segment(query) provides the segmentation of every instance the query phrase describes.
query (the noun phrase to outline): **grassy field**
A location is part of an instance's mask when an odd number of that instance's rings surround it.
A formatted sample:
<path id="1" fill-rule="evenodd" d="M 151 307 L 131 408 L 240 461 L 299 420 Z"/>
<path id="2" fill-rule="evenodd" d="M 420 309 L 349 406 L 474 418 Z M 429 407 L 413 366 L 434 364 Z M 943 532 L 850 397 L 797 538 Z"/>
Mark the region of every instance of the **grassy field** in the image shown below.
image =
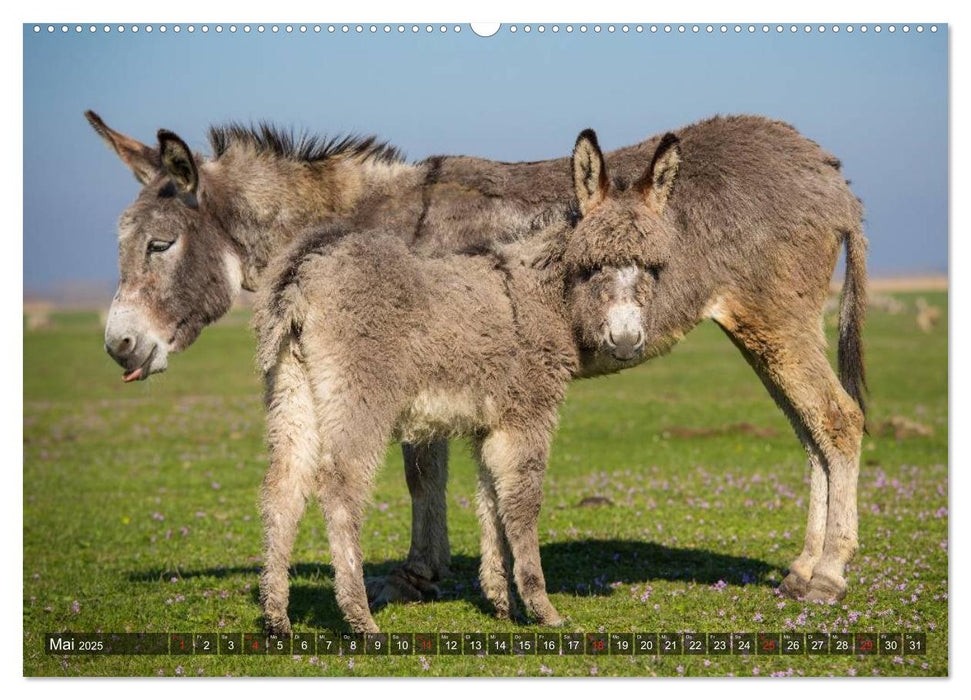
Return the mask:
<path id="1" fill-rule="evenodd" d="M 871 311 L 867 334 L 872 409 L 860 476 L 861 550 L 850 568 L 851 592 L 840 605 L 807 605 L 785 600 L 775 592 L 785 568 L 800 550 L 809 496 L 804 453 L 754 374 L 716 327 L 704 323 L 667 357 L 620 375 L 572 385 L 548 471 L 540 531 L 543 561 L 552 602 L 570 619 L 566 631 L 741 632 L 776 631 L 927 632 L 927 656 L 534 656 L 530 657 L 162 656 L 92 658 L 44 654 L 43 633 L 61 631 L 251 632 L 261 629 L 257 590 L 261 536 L 256 499 L 266 460 L 259 380 L 254 368 L 252 335 L 240 313 L 207 330 L 192 349 L 171 360 L 169 373 L 130 387 L 122 384 L 119 370 L 104 353 L 97 314 L 53 314 L 47 327 L 24 333 L 24 673 L 28 675 L 602 675 L 946 675 L 948 671 L 948 441 L 947 296 L 939 293 L 922 295 L 943 311 L 941 322 L 928 334 L 917 328 L 913 295 L 899 294 L 904 312 Z M 448 500 L 454 572 L 438 602 L 388 606 L 374 616 L 383 631 L 542 631 L 492 618 L 477 589 L 478 532 L 474 511 L 475 471 L 465 444 L 454 444 Z M 291 604 L 295 632 L 345 628 L 335 603 L 323 519 L 314 508 L 305 517 L 295 550 Z M 398 449 L 392 448 L 381 473 L 363 540 L 368 575 L 385 573 L 406 556 L 409 538 L 409 502 Z M 598 508 L 578 505 L 588 497 L 606 498 Z"/>

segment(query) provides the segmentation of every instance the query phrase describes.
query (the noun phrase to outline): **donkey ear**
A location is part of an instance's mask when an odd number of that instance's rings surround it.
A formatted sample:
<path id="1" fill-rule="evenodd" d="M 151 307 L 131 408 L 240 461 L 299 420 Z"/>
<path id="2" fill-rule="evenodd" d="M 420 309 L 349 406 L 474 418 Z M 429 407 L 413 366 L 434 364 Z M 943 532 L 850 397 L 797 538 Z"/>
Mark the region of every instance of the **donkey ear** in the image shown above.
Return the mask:
<path id="1" fill-rule="evenodd" d="M 663 136 L 655 152 L 650 166 L 640 181 L 641 187 L 647 201 L 648 206 L 658 213 L 662 213 L 680 170 L 681 158 L 680 142 L 677 136 L 669 132 Z"/>
<path id="2" fill-rule="evenodd" d="M 171 179 L 176 188 L 183 194 L 195 194 L 198 184 L 198 172 L 194 158 L 188 146 L 176 134 L 164 129 L 159 129 L 158 136 L 163 170 Z"/>
<path id="3" fill-rule="evenodd" d="M 97 114 L 90 110 L 85 112 L 85 117 L 94 129 L 132 171 L 137 179 L 142 185 L 146 185 L 154 179 L 160 171 L 160 159 L 158 151 L 138 141 L 113 130 L 107 126 Z"/>
<path id="4" fill-rule="evenodd" d="M 575 193 L 578 201 L 581 215 L 585 215 L 604 200 L 606 196 L 608 187 L 608 181 L 605 162 L 595 132 L 591 129 L 586 129 L 579 134 L 572 155 L 572 169 Z"/>

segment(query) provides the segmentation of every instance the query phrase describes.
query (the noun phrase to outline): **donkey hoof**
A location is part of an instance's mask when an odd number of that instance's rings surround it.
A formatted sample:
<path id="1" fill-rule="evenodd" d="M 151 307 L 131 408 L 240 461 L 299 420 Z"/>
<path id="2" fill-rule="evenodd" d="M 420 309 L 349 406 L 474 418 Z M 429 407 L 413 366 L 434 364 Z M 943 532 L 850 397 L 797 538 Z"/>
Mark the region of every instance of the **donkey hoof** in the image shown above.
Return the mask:
<path id="1" fill-rule="evenodd" d="M 840 601 L 845 597 L 847 590 L 846 584 L 826 576 L 818 575 L 814 575 L 809 583 L 808 589 L 805 595 L 805 599 L 812 602 L 823 603 L 836 602 Z"/>
<path id="2" fill-rule="evenodd" d="M 380 632 L 380 630 L 376 623 L 372 619 L 368 618 L 367 620 L 359 620 L 350 624 L 355 633 L 359 634 L 374 633 Z"/>
<path id="3" fill-rule="evenodd" d="M 790 598 L 795 599 L 805 598 L 811 582 L 794 572 L 790 572 L 782 582 L 779 588 L 780 592 Z"/>
<path id="4" fill-rule="evenodd" d="M 291 624 L 288 618 L 284 617 L 267 618 L 265 621 L 265 631 L 268 636 L 287 637 L 292 636 L 292 629 Z"/>
<path id="5" fill-rule="evenodd" d="M 546 616 L 537 620 L 538 624 L 545 627 L 554 628 L 559 628 L 564 627 L 566 623 L 566 619 L 562 617 L 557 613 L 553 613 L 555 614 Z"/>
<path id="6" fill-rule="evenodd" d="M 511 621 L 513 617 L 508 608 L 499 607 L 497 606 L 494 611 L 494 616 L 497 620 L 506 621 Z"/>
<path id="7" fill-rule="evenodd" d="M 440 589 L 430 581 L 424 578 L 413 575 L 401 569 L 397 569 L 385 577 L 373 577 L 365 580 L 366 593 L 371 609 L 383 607 L 388 604 L 394 602 L 406 603 L 438 598 L 441 594 Z"/>

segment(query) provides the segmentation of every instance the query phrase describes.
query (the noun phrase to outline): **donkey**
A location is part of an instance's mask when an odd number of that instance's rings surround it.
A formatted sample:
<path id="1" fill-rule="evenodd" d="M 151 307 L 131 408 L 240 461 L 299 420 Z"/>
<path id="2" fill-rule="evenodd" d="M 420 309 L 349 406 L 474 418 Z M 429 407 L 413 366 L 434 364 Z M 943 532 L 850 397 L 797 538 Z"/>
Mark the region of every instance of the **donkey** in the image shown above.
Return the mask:
<path id="1" fill-rule="evenodd" d="M 557 416 L 568 382 L 581 368 L 575 328 L 610 327 L 625 340 L 610 339 L 606 348 L 620 366 L 636 357 L 637 337 L 627 340 L 629 317 L 645 311 L 634 298 L 604 294 L 604 286 L 621 290 L 664 263 L 672 240 L 668 229 L 635 212 L 624 221 L 604 220 L 605 225 L 580 227 L 580 221 L 554 223 L 532 239 L 465 253 L 424 256 L 411 251 L 398 234 L 326 227 L 304 237 L 271 264 L 269 280 L 258 296 L 253 322 L 258 334 L 258 360 L 265 377 L 270 466 L 263 485 L 262 510 L 266 540 L 260 596 L 269 632 L 290 634 L 287 614 L 289 557 L 306 499 L 315 494 L 326 518 L 338 605 L 355 632 L 378 631 L 369 610 L 363 574 L 360 535 L 374 474 L 391 438 L 417 444 L 460 435 L 471 438 L 479 464 L 478 509 L 482 555 L 480 575 L 483 591 L 501 618 L 510 616 L 509 559 L 520 598 L 539 624 L 557 626 L 563 621 L 547 596 L 539 552 L 538 529 L 543 477 Z M 674 136 L 663 140 L 638 186 L 653 217 L 661 217 L 679 159 Z M 579 190 L 585 191 L 605 166 L 594 132 L 586 130 L 577 139 L 571 166 Z M 584 197 L 579 216 L 590 209 Z M 584 273 L 597 269 L 596 281 Z"/>
<path id="2" fill-rule="evenodd" d="M 808 455 L 811 470 L 809 516 L 803 549 L 780 586 L 788 596 L 816 601 L 840 600 L 846 593 L 845 567 L 858 548 L 857 487 L 861 444 L 865 421 L 865 375 L 862 341 L 866 299 L 866 242 L 862 230 L 862 206 L 840 174 L 840 162 L 784 123 L 738 119 L 713 119 L 688 127 L 662 139 L 678 138 L 677 152 L 684 166 L 665 171 L 672 178 L 647 190 L 647 207 L 636 204 L 644 188 L 635 185 L 626 197 L 613 194 L 625 184 L 611 182 L 602 169 L 580 209 L 586 214 L 575 235 L 591 245 L 585 259 L 596 260 L 598 238 L 580 233 L 585 225 L 611 232 L 638 216 L 645 231 L 667 230 L 677 243 L 663 268 L 624 270 L 630 327 L 643 328 L 644 340 L 638 352 L 640 361 L 665 353 L 703 319 L 713 319 L 737 346 L 789 420 Z M 837 378 L 826 357 L 822 313 L 841 246 L 846 248 L 846 273 L 840 305 Z M 579 346 L 597 349 L 605 328 L 588 325 L 577 328 Z M 610 268 L 590 276 L 589 284 L 615 285 L 616 273 Z M 600 372 L 607 353 L 595 352 L 585 359 L 586 372 Z M 652 201 L 673 186 L 678 192 L 660 215 Z M 575 309 L 573 318 L 595 318 L 587 310 Z"/>
<path id="3" fill-rule="evenodd" d="M 687 194 L 676 197 L 667 216 L 675 218 L 680 254 L 653 283 L 656 298 L 641 319 L 646 340 L 638 349 L 641 360 L 664 353 L 701 320 L 709 317 L 721 325 L 755 369 L 792 424 L 809 457 L 811 476 L 810 511 L 803 550 L 792 564 L 781 590 L 792 596 L 819 599 L 846 594 L 842 570 L 856 548 L 856 487 L 865 385 L 861 336 L 865 307 L 865 243 L 861 226 L 862 208 L 841 175 L 840 161 L 784 123 L 754 116 L 710 118 L 675 131 L 688 162 L 678 185 Z M 121 281 L 106 327 L 106 347 L 133 380 L 166 368 L 165 355 L 188 347 L 203 327 L 225 313 L 240 288 L 257 290 L 268 262 L 302 230 L 317 221 L 342 221 L 359 228 L 387 225 L 417 251 L 455 250 L 492 241 L 533 236 L 571 197 L 566 159 L 529 163 L 500 163 L 465 157 L 436 157 L 410 166 L 393 148 L 370 139 L 297 140 L 267 126 L 248 130 L 235 125 L 210 131 L 213 159 L 203 161 L 171 132 L 162 132 L 154 149 L 111 129 L 91 112 L 88 120 L 145 187 L 121 219 Z M 422 445 L 403 445 L 406 477 L 413 502 L 411 545 L 406 563 L 373 589 L 377 601 L 421 598 L 448 569 L 449 555 L 446 521 L 447 442 L 441 440 Z M 841 244 L 846 246 L 847 270 L 840 310 L 839 381 L 826 360 L 818 321 Z M 631 181 L 659 144 L 659 136 L 606 155 L 616 181 Z M 611 360 L 599 353 L 581 351 L 585 376 L 611 370 Z M 588 329 L 588 341 L 604 329 Z M 810 585 L 818 563 L 820 577 Z"/>
<path id="4" fill-rule="evenodd" d="M 242 288 L 254 292 L 262 287 L 267 264 L 309 226 L 339 221 L 354 229 L 384 228 L 398 234 L 412 250 L 424 253 L 469 249 L 533 236 L 569 206 L 572 192 L 568 158 L 529 163 L 503 163 L 463 156 L 439 156 L 407 164 L 397 149 L 374 138 L 300 138 L 265 124 L 250 129 L 234 124 L 209 130 L 210 158 L 193 153 L 178 135 L 162 129 L 153 147 L 108 127 L 97 113 L 85 113 L 95 131 L 131 170 L 143 188 L 134 203 L 122 214 L 119 226 L 120 281 L 105 329 L 105 349 L 122 367 L 126 381 L 144 380 L 168 367 L 168 355 L 187 349 L 203 329 L 226 313 Z M 450 557 L 446 523 L 447 440 L 418 445 L 403 444 L 406 478 L 412 498 L 412 541 L 407 561 L 387 578 L 369 581 L 369 591 L 378 601 L 413 600 L 436 591 L 434 582 L 447 574 Z M 658 145 L 656 139 L 607 154 L 615 175 L 637 177 Z"/>
<path id="5" fill-rule="evenodd" d="M 713 319 L 736 345 L 790 421 L 810 461 L 810 502 L 804 545 L 779 587 L 789 597 L 817 602 L 843 599 L 847 591 L 845 568 L 858 548 L 857 482 L 865 412 L 866 385 L 862 338 L 866 307 L 866 242 L 862 228 L 862 206 L 840 173 L 841 162 L 785 123 L 746 117 L 708 119 L 647 142 L 661 151 L 665 139 L 675 138 L 682 165 L 667 172 L 669 180 L 648 191 L 646 207 L 642 188 L 625 177 L 609 178 L 604 165 L 585 174 L 586 191 L 576 194 L 584 217 L 574 235 L 590 245 L 577 261 L 588 277 L 586 284 L 628 304 L 615 306 L 609 323 L 595 324 L 597 303 L 571 311 L 581 359 L 580 377 L 616 371 L 618 358 L 637 363 L 666 353 L 702 320 Z M 609 233 L 636 219 L 645 230 L 666 231 L 677 246 L 662 268 L 599 269 L 592 262 L 603 259 L 600 238 L 581 233 L 587 225 Z M 826 359 L 822 315 L 841 246 L 846 250 L 846 269 L 839 314 L 838 376 Z M 660 215 L 651 199 L 671 187 L 678 191 Z M 624 329 L 622 342 L 613 342 L 617 327 Z"/>
<path id="6" fill-rule="evenodd" d="M 582 298 L 571 301 L 575 338 L 581 353 L 581 377 L 614 371 L 619 358 L 629 365 L 666 353 L 704 318 L 715 321 L 739 349 L 788 418 L 810 459 L 810 504 L 804 545 L 780 587 L 790 597 L 822 602 L 844 598 L 848 587 L 843 571 L 858 548 L 857 487 L 862 436 L 865 422 L 865 378 L 862 339 L 866 299 L 866 242 L 862 230 L 862 206 L 840 173 L 840 162 L 784 123 L 746 118 L 716 118 L 697 123 L 653 141 L 662 154 L 666 142 L 676 139 L 677 167 L 667 168 L 649 186 L 608 177 L 605 163 L 583 173 L 577 197 L 583 217 L 574 233 L 573 265 L 584 272 L 586 283 L 566 290 L 583 290 Z M 613 234 L 634 222 L 649 235 L 672 238 L 675 247 L 662 266 L 600 266 Z M 839 315 L 838 378 L 826 358 L 822 315 L 839 252 L 846 246 L 846 270 Z M 597 323 L 600 298 L 615 299 L 608 321 Z M 613 342 L 617 327 L 624 329 L 624 342 Z M 666 207 L 657 207 L 657 199 L 671 197 Z M 587 226 L 603 233 L 600 237 L 585 230 Z M 586 292 L 599 288 L 602 298 Z"/>

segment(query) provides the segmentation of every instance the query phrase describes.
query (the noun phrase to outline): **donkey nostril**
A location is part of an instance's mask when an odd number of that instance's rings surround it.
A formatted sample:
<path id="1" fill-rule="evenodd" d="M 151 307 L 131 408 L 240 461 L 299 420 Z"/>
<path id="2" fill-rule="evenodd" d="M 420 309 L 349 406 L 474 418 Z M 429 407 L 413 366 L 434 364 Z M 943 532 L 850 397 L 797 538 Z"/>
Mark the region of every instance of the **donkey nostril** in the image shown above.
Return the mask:
<path id="1" fill-rule="evenodd" d="M 616 341 L 613 335 L 612 330 L 608 330 L 608 334 L 607 339 L 608 345 L 613 348 L 616 347 Z"/>
<path id="2" fill-rule="evenodd" d="M 637 334 L 637 338 L 634 344 L 635 349 L 640 348 L 644 343 L 644 336 L 643 332 L 639 330 Z"/>
<path id="3" fill-rule="evenodd" d="M 114 352 L 118 357 L 127 358 L 134 350 L 136 342 L 135 338 L 132 336 L 125 336 L 114 346 Z"/>

